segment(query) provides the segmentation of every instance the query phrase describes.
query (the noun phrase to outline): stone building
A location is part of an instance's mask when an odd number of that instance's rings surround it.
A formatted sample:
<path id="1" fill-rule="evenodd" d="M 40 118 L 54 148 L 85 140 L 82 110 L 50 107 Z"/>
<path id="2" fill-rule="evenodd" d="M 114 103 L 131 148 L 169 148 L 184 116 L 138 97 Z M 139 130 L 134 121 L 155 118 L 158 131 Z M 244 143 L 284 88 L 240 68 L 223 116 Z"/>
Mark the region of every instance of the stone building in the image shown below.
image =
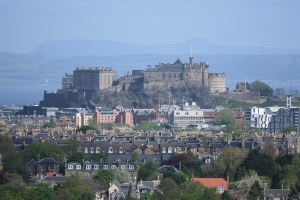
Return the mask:
<path id="1" fill-rule="evenodd" d="M 194 84 L 199 86 L 203 86 L 210 87 L 211 93 L 220 92 L 226 92 L 225 81 L 225 73 L 219 73 L 221 74 L 215 73 L 213 74 L 208 71 L 209 66 L 208 63 L 202 62 L 194 63 L 194 58 L 190 57 L 190 63 L 182 63 L 178 58 L 173 64 L 169 63 L 165 64 L 164 63 L 160 63 L 154 67 L 152 67 L 149 64 L 144 71 L 134 71 L 135 75 L 144 76 L 144 90 L 148 90 L 152 91 L 163 87 L 178 86 L 188 83 Z"/>
<path id="2" fill-rule="evenodd" d="M 116 72 L 110 67 L 77 67 L 73 72 L 73 85 L 74 89 L 81 90 L 97 90 L 106 89 L 112 86 L 112 84 L 116 77 Z"/>

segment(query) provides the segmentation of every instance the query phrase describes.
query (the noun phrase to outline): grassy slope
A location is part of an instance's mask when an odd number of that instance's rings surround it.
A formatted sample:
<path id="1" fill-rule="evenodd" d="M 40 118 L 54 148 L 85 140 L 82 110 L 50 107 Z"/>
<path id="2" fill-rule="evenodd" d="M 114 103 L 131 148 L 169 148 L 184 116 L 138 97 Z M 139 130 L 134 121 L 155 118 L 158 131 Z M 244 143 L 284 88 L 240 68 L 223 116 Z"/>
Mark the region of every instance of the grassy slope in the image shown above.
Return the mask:
<path id="1" fill-rule="evenodd" d="M 284 107 L 286 106 L 286 102 L 281 100 L 275 101 L 267 101 L 261 104 L 258 104 L 246 103 L 233 100 L 228 100 L 227 105 L 227 107 L 232 108 L 236 108 L 241 107 L 243 108 L 252 106 L 261 107 L 271 107 L 273 106 Z M 222 97 L 213 96 L 215 104 L 216 105 L 221 105 L 226 106 L 226 99 Z M 295 106 L 300 106 L 300 102 L 292 102 L 292 105 Z"/>

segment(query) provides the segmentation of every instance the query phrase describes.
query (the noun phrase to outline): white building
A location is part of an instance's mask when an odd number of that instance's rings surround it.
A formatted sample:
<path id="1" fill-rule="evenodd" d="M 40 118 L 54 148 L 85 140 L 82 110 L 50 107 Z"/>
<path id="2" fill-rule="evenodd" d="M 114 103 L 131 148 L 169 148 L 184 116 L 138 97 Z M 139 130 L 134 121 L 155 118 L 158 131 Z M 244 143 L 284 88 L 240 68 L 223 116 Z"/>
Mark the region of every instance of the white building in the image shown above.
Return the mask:
<path id="1" fill-rule="evenodd" d="M 89 125 L 89 120 L 93 118 L 93 113 L 76 113 L 75 117 L 76 117 L 75 123 L 76 127 L 86 126 Z"/>
<path id="2" fill-rule="evenodd" d="M 199 125 L 204 123 L 204 120 L 203 111 L 199 110 L 174 110 L 169 117 L 169 124 L 178 126 L 179 127 L 186 127 L 192 124 L 194 125 L 195 124 Z"/>
<path id="3" fill-rule="evenodd" d="M 245 119 L 250 121 L 251 127 L 252 128 L 257 128 L 266 130 L 267 129 L 272 118 L 272 111 L 268 108 L 248 107 L 250 108 L 246 108 L 245 113 Z"/>

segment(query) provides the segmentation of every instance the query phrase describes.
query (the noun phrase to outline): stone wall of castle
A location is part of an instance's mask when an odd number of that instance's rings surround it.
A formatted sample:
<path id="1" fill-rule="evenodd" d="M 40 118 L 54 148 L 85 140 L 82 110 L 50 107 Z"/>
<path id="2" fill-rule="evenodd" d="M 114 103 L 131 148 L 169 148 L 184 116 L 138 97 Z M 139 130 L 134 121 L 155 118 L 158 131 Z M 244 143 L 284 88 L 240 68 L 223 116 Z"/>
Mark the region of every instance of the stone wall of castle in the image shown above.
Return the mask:
<path id="1" fill-rule="evenodd" d="M 223 92 L 218 94 L 220 96 L 231 100 L 242 101 L 240 102 L 260 104 L 268 100 L 265 98 L 261 98 L 260 93 L 258 92 Z"/>
<path id="2" fill-rule="evenodd" d="M 208 75 L 209 81 L 209 85 L 211 94 L 214 94 L 220 92 L 226 92 L 225 81 L 225 74 L 223 73 L 211 73 Z"/>

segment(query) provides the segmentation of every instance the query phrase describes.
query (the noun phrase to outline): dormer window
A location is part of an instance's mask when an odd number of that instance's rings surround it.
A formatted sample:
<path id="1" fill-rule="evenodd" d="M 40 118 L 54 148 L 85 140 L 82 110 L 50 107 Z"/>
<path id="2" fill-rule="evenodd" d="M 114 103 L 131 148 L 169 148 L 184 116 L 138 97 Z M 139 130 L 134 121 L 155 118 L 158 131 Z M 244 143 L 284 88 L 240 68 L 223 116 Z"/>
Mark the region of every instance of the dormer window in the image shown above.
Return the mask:
<path id="1" fill-rule="evenodd" d="M 224 192 L 224 188 L 222 186 L 218 186 L 216 189 L 217 192 Z"/>
<path id="2" fill-rule="evenodd" d="M 100 153 L 100 148 L 98 147 L 96 147 L 96 153 Z"/>
<path id="3" fill-rule="evenodd" d="M 119 153 L 123 154 L 121 153 L 123 153 L 123 148 L 121 146 L 119 149 Z"/>
<path id="4" fill-rule="evenodd" d="M 99 165 L 94 165 L 94 169 L 97 170 L 99 169 Z"/>
<path id="5" fill-rule="evenodd" d="M 91 146 L 90 153 L 94 153 L 94 148 L 92 147 Z"/>
<path id="6" fill-rule="evenodd" d="M 166 148 L 164 146 L 162 149 L 162 153 L 166 153 Z"/>
<path id="7" fill-rule="evenodd" d="M 111 169 L 116 169 L 116 165 L 111 165 Z"/>
<path id="8" fill-rule="evenodd" d="M 103 165 L 103 169 L 108 169 L 108 165 Z"/>
<path id="9" fill-rule="evenodd" d="M 114 148 L 110 147 L 109 146 L 108 153 L 113 153 L 113 149 Z"/>
<path id="10" fill-rule="evenodd" d="M 126 169 L 126 165 L 121 165 L 121 169 L 123 170 Z"/>
<path id="11" fill-rule="evenodd" d="M 82 152 L 82 147 L 79 147 L 78 150 L 78 152 Z"/>
<path id="12" fill-rule="evenodd" d="M 129 165 L 129 167 L 127 167 L 131 170 L 134 169 L 134 165 Z"/>
<path id="13" fill-rule="evenodd" d="M 86 169 L 91 169 L 91 165 L 86 165 Z"/>
<path id="14" fill-rule="evenodd" d="M 168 153 L 172 153 L 173 151 L 172 147 L 169 147 L 168 149 Z"/>
<path id="15" fill-rule="evenodd" d="M 85 153 L 88 153 L 88 149 L 89 148 L 85 147 Z"/>
<path id="16" fill-rule="evenodd" d="M 73 165 L 68 165 L 68 169 L 70 170 L 73 169 Z"/>
<path id="17" fill-rule="evenodd" d="M 210 158 L 206 158 L 205 161 L 205 163 L 210 163 Z"/>
<path id="18" fill-rule="evenodd" d="M 81 165 L 76 165 L 76 169 L 78 170 L 81 169 Z"/>

